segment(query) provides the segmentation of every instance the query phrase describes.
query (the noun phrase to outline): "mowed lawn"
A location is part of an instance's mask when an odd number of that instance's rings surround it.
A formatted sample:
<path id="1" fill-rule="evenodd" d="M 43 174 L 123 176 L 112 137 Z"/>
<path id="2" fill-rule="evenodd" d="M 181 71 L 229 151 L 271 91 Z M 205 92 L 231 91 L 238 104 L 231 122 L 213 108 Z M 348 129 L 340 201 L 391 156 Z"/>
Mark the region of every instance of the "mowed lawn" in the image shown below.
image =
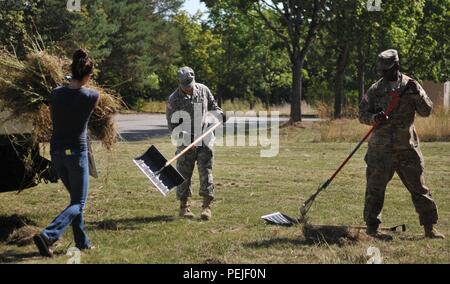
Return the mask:
<path id="1" fill-rule="evenodd" d="M 97 143 L 94 147 L 100 179 L 92 179 L 85 217 L 87 231 L 97 249 L 81 254 L 81 263 L 365 263 L 369 258 L 366 253 L 369 246 L 379 247 L 384 263 L 450 263 L 450 238 L 445 240 L 425 240 L 409 195 L 396 175 L 389 185 L 383 212 L 384 225 L 389 226 L 407 223 L 407 232 L 393 234 L 395 240 L 389 243 L 369 239 L 352 244 L 343 245 L 306 242 L 299 226 L 287 228 L 267 225 L 259 217 L 277 210 L 297 218 L 300 204 L 315 191 L 318 185 L 328 178 L 352 149 L 356 143 L 316 143 L 319 133 L 316 129 L 300 128 L 283 128 L 281 132 L 279 155 L 273 158 L 260 158 L 261 147 L 217 147 L 215 163 L 216 200 L 213 206 L 213 220 L 208 221 L 178 219 L 178 203 L 173 192 L 166 198 L 150 185 L 147 179 L 133 163 L 132 158 L 144 152 L 150 144 L 155 144 L 167 158 L 173 156 L 174 148 L 167 137 L 132 143 L 119 143 L 112 152 L 107 152 Z M 318 197 L 310 212 L 310 222 L 314 224 L 343 225 L 364 225 L 362 215 L 365 185 L 365 165 L 363 158 L 367 148 L 364 146 L 338 176 L 329 188 Z M 20 215 L 32 220 L 40 227 L 45 227 L 68 203 L 68 194 L 60 184 L 42 184 L 31 190 L 27 190 L 18 195 L 14 193 L 0 194 L 0 216 Z M 449 237 L 450 235 L 450 142 L 422 143 L 426 167 L 426 183 L 431 188 L 438 205 L 440 218 L 438 228 Z M 66 263 L 69 257 L 64 252 L 73 244 L 70 229 L 56 247 L 58 254 L 53 260 L 37 256 L 34 245 L 18 246 L 0 243 L 0 262 L 41 263 Z M 200 215 L 201 200 L 198 194 L 198 176 L 196 170 L 194 178 L 193 212 Z"/>

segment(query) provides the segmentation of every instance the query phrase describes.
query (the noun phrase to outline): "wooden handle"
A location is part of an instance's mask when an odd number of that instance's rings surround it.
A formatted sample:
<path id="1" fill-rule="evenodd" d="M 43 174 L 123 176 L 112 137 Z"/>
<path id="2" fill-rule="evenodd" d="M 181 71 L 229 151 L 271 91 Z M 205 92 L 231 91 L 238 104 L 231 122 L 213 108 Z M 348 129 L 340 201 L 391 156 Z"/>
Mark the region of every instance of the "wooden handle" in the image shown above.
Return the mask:
<path id="1" fill-rule="evenodd" d="M 209 129 L 199 137 L 193 142 L 184 149 L 179 153 L 171 159 L 168 161 L 166 163 L 164 167 L 166 167 L 168 166 L 189 150 L 196 144 L 200 141 L 207 135 L 213 131 L 223 123 L 221 123 L 219 122 Z"/>

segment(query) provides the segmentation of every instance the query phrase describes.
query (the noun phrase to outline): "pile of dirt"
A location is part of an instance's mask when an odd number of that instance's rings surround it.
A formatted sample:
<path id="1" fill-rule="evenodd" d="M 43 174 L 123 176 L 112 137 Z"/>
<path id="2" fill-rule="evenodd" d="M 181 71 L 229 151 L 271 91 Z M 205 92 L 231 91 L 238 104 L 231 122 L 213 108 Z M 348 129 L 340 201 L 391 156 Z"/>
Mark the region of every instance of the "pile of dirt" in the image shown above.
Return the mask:
<path id="1" fill-rule="evenodd" d="M 344 245 L 349 244 L 354 244 L 360 241 L 366 240 L 368 238 L 364 231 L 364 230 L 347 226 L 321 225 L 314 225 L 307 223 L 302 226 L 303 235 L 306 240 L 312 243 L 319 244 L 325 243 L 330 244 Z"/>
<path id="2" fill-rule="evenodd" d="M 25 246 L 32 243 L 33 241 L 32 239 L 35 234 L 39 232 L 39 228 L 37 227 L 35 223 L 26 217 L 21 216 L 17 215 L 13 215 L 9 216 L 0 216 L 0 242 L 10 245 Z"/>

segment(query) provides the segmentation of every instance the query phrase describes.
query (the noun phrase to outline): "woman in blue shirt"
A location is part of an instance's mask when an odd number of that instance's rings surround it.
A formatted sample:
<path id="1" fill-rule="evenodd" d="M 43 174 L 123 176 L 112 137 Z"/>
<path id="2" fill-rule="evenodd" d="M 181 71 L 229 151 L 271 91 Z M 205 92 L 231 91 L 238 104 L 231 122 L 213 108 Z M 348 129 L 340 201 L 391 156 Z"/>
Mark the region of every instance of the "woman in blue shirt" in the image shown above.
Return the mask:
<path id="1" fill-rule="evenodd" d="M 99 98 L 99 93 L 94 90 L 84 87 L 90 79 L 92 74 L 94 65 L 92 60 L 85 51 L 80 49 L 73 54 L 73 61 L 71 65 L 72 79 L 68 86 L 62 86 L 54 89 L 49 98 L 53 130 L 50 146 L 51 152 L 52 164 L 57 174 L 70 194 L 70 205 L 56 217 L 52 223 L 39 234 L 34 237 L 34 241 L 42 256 L 52 257 L 53 253 L 51 249 L 52 244 L 56 242 L 71 224 L 76 247 L 81 250 L 92 248 L 90 241 L 84 230 L 83 219 L 83 210 L 85 206 L 88 192 L 89 178 L 87 136 L 87 129 L 89 120 Z"/>

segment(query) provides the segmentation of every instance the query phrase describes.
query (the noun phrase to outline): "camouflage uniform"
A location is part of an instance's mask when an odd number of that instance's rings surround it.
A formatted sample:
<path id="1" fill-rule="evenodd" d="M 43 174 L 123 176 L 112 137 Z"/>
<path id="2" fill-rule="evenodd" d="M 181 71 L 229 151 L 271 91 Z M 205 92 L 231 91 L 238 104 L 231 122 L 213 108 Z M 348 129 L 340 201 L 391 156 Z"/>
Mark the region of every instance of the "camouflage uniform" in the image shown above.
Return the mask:
<path id="1" fill-rule="evenodd" d="M 211 92 L 207 86 L 199 83 L 194 83 L 194 90 L 192 96 L 183 93 L 180 88 L 170 95 L 167 108 L 166 114 L 169 130 L 172 132 L 180 123 L 173 123 L 171 120 L 173 114 L 177 111 L 186 111 L 191 117 L 191 125 L 183 125 L 183 139 L 189 138 L 182 146 L 178 146 L 176 153 L 182 151 L 190 142 L 195 140 L 195 135 L 199 136 L 202 133 L 194 134 L 195 126 L 199 124 L 203 127 L 206 126 L 206 114 L 210 111 L 214 111 L 220 114 L 224 114 L 222 110 L 217 104 Z M 196 160 L 198 168 L 200 181 L 200 196 L 214 197 L 213 168 L 213 159 L 214 155 L 211 142 L 207 145 L 202 145 L 190 150 L 177 160 L 177 170 L 187 179 L 184 183 L 177 187 L 177 199 L 182 199 L 192 196 L 191 180 Z M 194 116 L 195 111 L 200 111 L 201 115 Z M 213 141 L 213 134 L 210 134 L 210 141 Z M 199 119 L 193 119 L 199 116 Z"/>
<path id="2" fill-rule="evenodd" d="M 416 111 L 420 116 L 429 116 L 432 110 L 433 104 L 421 86 L 418 84 L 419 95 L 408 92 L 402 96 L 398 105 L 389 116 L 388 120 L 383 122 L 373 133 L 369 141 L 369 145 L 365 160 L 367 164 L 367 169 L 366 173 L 367 183 L 365 199 L 364 218 L 367 226 L 375 226 L 382 222 L 380 216 L 384 200 L 386 186 L 396 172 L 412 196 L 412 200 L 419 217 L 421 225 L 427 225 L 436 224 L 438 217 L 437 208 L 430 191 L 424 184 L 424 161 L 419 145 L 419 140 L 413 123 Z M 362 99 L 360 106 L 359 118 L 361 123 L 373 125 L 375 116 L 379 112 L 386 109 L 392 98 L 387 94 L 392 90 L 393 86 L 383 78 L 372 85 Z M 403 90 L 410 78 L 402 73 L 397 87 Z"/>

